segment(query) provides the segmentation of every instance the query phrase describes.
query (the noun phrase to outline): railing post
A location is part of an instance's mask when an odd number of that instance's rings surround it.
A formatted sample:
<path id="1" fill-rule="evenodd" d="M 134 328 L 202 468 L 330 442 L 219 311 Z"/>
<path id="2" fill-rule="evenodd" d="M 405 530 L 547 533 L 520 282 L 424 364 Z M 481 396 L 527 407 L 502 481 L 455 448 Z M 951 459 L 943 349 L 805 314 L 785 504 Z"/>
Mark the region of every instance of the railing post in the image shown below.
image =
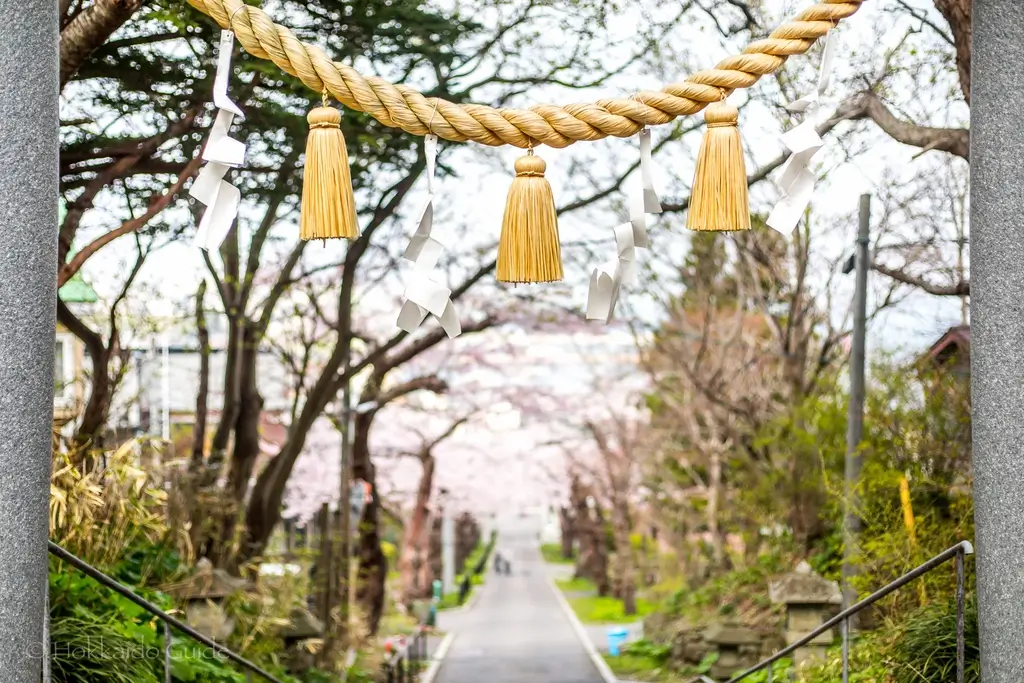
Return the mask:
<path id="1" fill-rule="evenodd" d="M 956 683 L 964 683 L 965 677 L 965 553 L 962 546 L 956 556 L 956 572 L 957 576 L 956 595 L 957 610 L 956 627 L 957 650 L 956 657 Z"/>
<path id="2" fill-rule="evenodd" d="M 172 674 L 172 635 L 171 628 L 168 622 L 162 620 L 163 626 L 164 654 L 164 677 L 165 683 L 173 683 Z"/>
<path id="3" fill-rule="evenodd" d="M 48 572 L 47 548 L 49 476 L 51 467 L 54 389 L 53 379 L 57 265 L 59 117 L 58 32 L 58 3 L 53 0 L 0 0 L 0 15 L 5 19 L 4 37 L 0 45 L 0 223 L 7 237 L 0 252 L 0 470 L 0 609 L 0 670 L 4 683 L 40 683 L 44 659 L 43 638 Z"/>
<path id="4" fill-rule="evenodd" d="M 42 655 L 42 683 L 51 683 L 52 679 L 51 666 L 51 661 L 52 649 L 50 633 L 50 610 L 49 585 L 47 580 L 45 596 L 43 640 Z"/>
<path id="5" fill-rule="evenodd" d="M 849 618 L 844 618 L 842 622 L 842 683 L 848 683 L 849 679 L 849 631 L 850 629 Z"/>

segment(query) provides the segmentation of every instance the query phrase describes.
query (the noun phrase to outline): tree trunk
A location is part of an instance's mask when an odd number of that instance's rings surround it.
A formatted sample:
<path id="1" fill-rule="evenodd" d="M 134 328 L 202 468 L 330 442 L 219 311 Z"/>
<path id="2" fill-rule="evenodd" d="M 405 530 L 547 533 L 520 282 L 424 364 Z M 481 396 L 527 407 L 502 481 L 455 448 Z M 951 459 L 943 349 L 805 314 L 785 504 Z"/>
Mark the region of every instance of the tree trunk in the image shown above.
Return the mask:
<path id="1" fill-rule="evenodd" d="M 366 622 L 370 635 L 375 635 L 379 628 L 385 601 L 387 562 L 381 546 L 379 518 L 380 514 L 379 496 L 375 481 L 375 468 L 371 462 L 368 441 L 370 429 L 375 411 L 356 415 L 353 445 L 352 475 L 354 479 L 362 479 L 371 485 L 372 497 L 364 509 L 362 521 L 359 527 L 358 546 L 359 569 L 356 590 L 357 599 L 366 617 Z"/>
<path id="2" fill-rule="evenodd" d="M 197 337 L 200 358 L 199 383 L 196 401 L 196 409 L 195 422 L 193 433 L 192 455 L 190 460 L 189 471 L 193 475 L 201 469 L 204 461 L 208 404 L 209 384 L 210 347 L 209 332 L 206 322 L 204 302 L 207 285 L 204 279 L 199 286 L 196 297 L 196 311 Z"/>
<path id="3" fill-rule="evenodd" d="M 709 455 L 709 475 L 706 512 L 708 530 L 711 537 L 712 567 L 718 569 L 724 566 L 724 555 L 723 541 L 719 521 L 719 510 L 722 485 L 722 455 L 718 448 L 711 448 Z"/>
<path id="4" fill-rule="evenodd" d="M 594 583 L 600 596 L 607 596 L 611 590 L 608 574 L 608 557 L 605 539 L 603 518 L 599 510 L 590 511 L 587 506 L 585 494 L 576 509 L 576 526 L 579 542 L 579 551 L 575 567 L 575 578 L 584 578 Z"/>
<path id="5" fill-rule="evenodd" d="M 422 459 L 422 471 L 411 516 L 405 530 L 399 562 L 399 570 L 401 574 L 401 601 L 407 606 L 411 606 L 412 601 L 429 597 L 430 589 L 429 580 L 424 580 L 426 573 L 422 570 L 429 565 L 427 554 L 429 547 L 429 506 L 433 483 L 433 477 L 435 469 L 435 458 L 428 453 Z"/>
<path id="6" fill-rule="evenodd" d="M 635 567 L 631 539 L 632 524 L 628 504 L 625 498 L 625 492 L 616 487 L 612 500 L 612 526 L 615 543 L 615 596 L 623 602 L 624 611 L 625 615 L 635 615 L 637 610 L 636 603 L 636 584 Z"/>
<path id="7" fill-rule="evenodd" d="M 255 465 L 260 453 L 259 430 L 264 401 L 258 390 L 257 377 L 258 344 L 253 338 L 252 333 L 248 328 L 244 335 L 243 347 L 238 359 L 240 365 L 236 416 L 233 430 L 234 442 L 226 488 L 217 515 L 220 519 L 219 525 L 212 529 L 204 549 L 204 556 L 208 557 L 218 566 L 235 572 L 245 559 L 250 559 L 259 555 L 265 547 L 265 540 L 258 548 L 250 547 L 236 551 L 236 542 L 248 543 L 247 533 L 242 539 L 236 539 L 239 523 Z M 210 511 L 199 510 L 200 514 L 209 515 Z"/>
<path id="8" fill-rule="evenodd" d="M 109 374 L 110 350 L 104 346 L 99 354 L 91 353 L 92 376 L 89 397 L 84 408 L 81 421 L 75 437 L 75 447 L 81 450 L 79 461 L 84 462 L 91 459 L 85 451 L 97 451 L 103 449 L 105 438 L 104 433 L 110 410 L 112 388 Z"/>
<path id="9" fill-rule="evenodd" d="M 972 0 L 935 0 L 934 4 L 950 25 L 956 51 L 956 59 L 961 88 L 965 100 L 969 106 L 971 99 L 971 65 L 972 31 Z"/>
<path id="10" fill-rule="evenodd" d="M 143 5 L 143 0 L 97 0 L 82 11 L 64 27 L 60 34 L 59 50 L 60 62 L 60 83 L 62 88 L 78 70 L 92 52 L 98 48 L 134 14 Z"/>
<path id="11" fill-rule="evenodd" d="M 576 541 L 576 532 L 571 508 L 562 505 L 559 516 L 560 520 L 561 552 L 562 559 L 567 560 L 572 560 L 574 556 L 574 549 Z"/>

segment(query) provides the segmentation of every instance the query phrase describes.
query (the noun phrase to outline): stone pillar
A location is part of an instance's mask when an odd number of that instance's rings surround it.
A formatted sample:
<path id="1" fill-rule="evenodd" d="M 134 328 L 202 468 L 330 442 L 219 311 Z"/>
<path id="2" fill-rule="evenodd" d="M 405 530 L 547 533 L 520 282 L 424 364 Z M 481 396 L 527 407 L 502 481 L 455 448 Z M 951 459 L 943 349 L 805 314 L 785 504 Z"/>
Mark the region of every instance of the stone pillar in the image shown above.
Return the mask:
<path id="1" fill-rule="evenodd" d="M 786 605 L 786 624 L 784 638 L 787 645 L 791 645 L 812 632 L 830 618 L 830 611 L 842 602 L 842 595 L 836 582 L 827 580 L 812 571 L 807 562 L 801 562 L 794 572 L 784 575 L 769 585 L 769 596 L 773 603 Z M 797 666 L 811 659 L 824 657 L 827 647 L 833 642 L 834 634 L 830 629 L 794 652 L 793 661 Z"/>
<path id="2" fill-rule="evenodd" d="M 972 99 L 971 104 L 971 273 L 973 454 L 981 671 L 983 683 L 1019 683 L 1024 680 L 1024 573 L 1024 458 L 1020 452 L 1024 437 L 1024 247 L 1020 230 L 1024 201 L 1021 185 L 1021 160 L 1024 156 L 1024 129 L 1021 125 L 1021 112 L 1024 107 L 1024 4 L 1016 0 L 988 0 L 973 3 Z"/>
<path id="3" fill-rule="evenodd" d="M 0 221 L 5 239 L 0 247 L 0 523 L 0 669 L 4 683 L 38 683 L 41 677 L 43 629 L 47 586 L 48 483 L 51 463 L 54 389 L 53 383 L 58 217 L 58 3 L 54 0 L 0 0 L 0 14 L 6 24 L 0 46 Z"/>

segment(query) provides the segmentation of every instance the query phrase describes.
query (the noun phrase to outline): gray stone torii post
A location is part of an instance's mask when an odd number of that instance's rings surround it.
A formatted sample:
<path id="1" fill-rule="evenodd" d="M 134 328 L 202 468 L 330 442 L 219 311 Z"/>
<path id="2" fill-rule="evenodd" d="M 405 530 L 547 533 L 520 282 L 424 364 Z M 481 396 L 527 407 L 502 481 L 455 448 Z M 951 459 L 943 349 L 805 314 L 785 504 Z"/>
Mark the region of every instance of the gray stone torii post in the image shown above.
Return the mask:
<path id="1" fill-rule="evenodd" d="M 971 240 L 973 461 L 982 683 L 1019 683 L 1024 680 L 1024 451 L 1024 171 L 1024 4 L 1018 0 L 979 0 L 973 3 L 973 30 L 971 128 Z"/>
<path id="2" fill-rule="evenodd" d="M 54 387 L 53 383 L 58 203 L 58 24 L 56 0 L 0 0 L 0 16 L 6 22 L 0 42 L 0 229 L 5 237 L 0 245 L 0 673 L 4 683 L 38 683 L 41 677 L 43 624 L 47 570 L 48 499 Z"/>

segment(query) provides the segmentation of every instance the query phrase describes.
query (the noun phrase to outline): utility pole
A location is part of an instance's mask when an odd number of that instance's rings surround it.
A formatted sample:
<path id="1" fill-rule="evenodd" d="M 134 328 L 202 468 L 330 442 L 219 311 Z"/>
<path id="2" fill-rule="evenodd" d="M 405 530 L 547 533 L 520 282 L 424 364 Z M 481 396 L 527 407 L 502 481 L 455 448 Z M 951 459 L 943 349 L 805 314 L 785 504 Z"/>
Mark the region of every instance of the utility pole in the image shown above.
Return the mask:
<path id="1" fill-rule="evenodd" d="M 338 583 L 340 587 L 338 594 L 338 604 L 341 610 L 342 633 L 347 636 L 351 621 L 356 594 L 350 570 L 353 536 L 351 526 L 350 503 L 352 474 L 352 427 L 353 417 L 350 369 L 351 361 L 351 337 L 346 329 L 344 333 L 344 358 L 342 366 L 346 378 L 343 386 L 340 416 L 341 438 L 341 466 L 339 500 L 339 547 L 337 569 Z"/>
<path id="2" fill-rule="evenodd" d="M 170 330 L 164 330 L 161 335 L 162 355 L 162 381 L 161 386 L 162 396 L 161 400 L 162 408 L 161 427 L 162 431 L 161 434 L 163 441 L 170 443 L 171 438 L 170 421 L 170 397 L 171 393 L 170 388 L 170 367 L 169 356 L 170 334 Z M 169 325 L 169 317 L 167 323 Z"/>
<path id="3" fill-rule="evenodd" d="M 1021 451 L 1024 435 L 1024 246 L 1020 234 L 1024 197 L 1021 191 L 1021 161 L 1024 157 L 1024 129 L 1019 121 L 1024 103 L 1024 4 L 1017 0 L 989 0 L 973 3 L 973 42 L 970 139 L 971 183 L 971 265 L 972 327 L 971 364 L 973 482 L 981 670 L 982 683 L 1019 683 L 1024 680 L 1024 572 L 1024 459 Z"/>
<path id="4" fill-rule="evenodd" d="M 5 20 L 4 40 L 0 41 L 0 142 L 0 221 L 7 237 L 0 251 L 0 395 L 0 569 L 0 669 L 4 683 L 39 683 L 48 646 L 44 641 L 44 623 L 47 607 L 48 560 L 47 555 L 49 478 L 51 466 L 54 391 L 58 209 L 58 3 L 51 0 L 0 0 L 0 14 Z"/>
<path id="5" fill-rule="evenodd" d="M 844 607 L 856 603 L 857 593 L 850 580 L 858 573 L 855 562 L 861 528 L 858 489 L 862 466 L 862 456 L 860 445 L 863 439 L 863 427 L 865 396 L 866 333 L 869 260 L 870 194 L 860 196 L 858 232 L 853 260 L 856 273 L 850 364 L 850 390 L 846 442 L 845 479 L 844 551 L 842 569 L 843 595 Z M 843 273 L 849 273 L 848 261 Z M 851 620 L 847 628 L 855 625 L 855 621 Z"/>

